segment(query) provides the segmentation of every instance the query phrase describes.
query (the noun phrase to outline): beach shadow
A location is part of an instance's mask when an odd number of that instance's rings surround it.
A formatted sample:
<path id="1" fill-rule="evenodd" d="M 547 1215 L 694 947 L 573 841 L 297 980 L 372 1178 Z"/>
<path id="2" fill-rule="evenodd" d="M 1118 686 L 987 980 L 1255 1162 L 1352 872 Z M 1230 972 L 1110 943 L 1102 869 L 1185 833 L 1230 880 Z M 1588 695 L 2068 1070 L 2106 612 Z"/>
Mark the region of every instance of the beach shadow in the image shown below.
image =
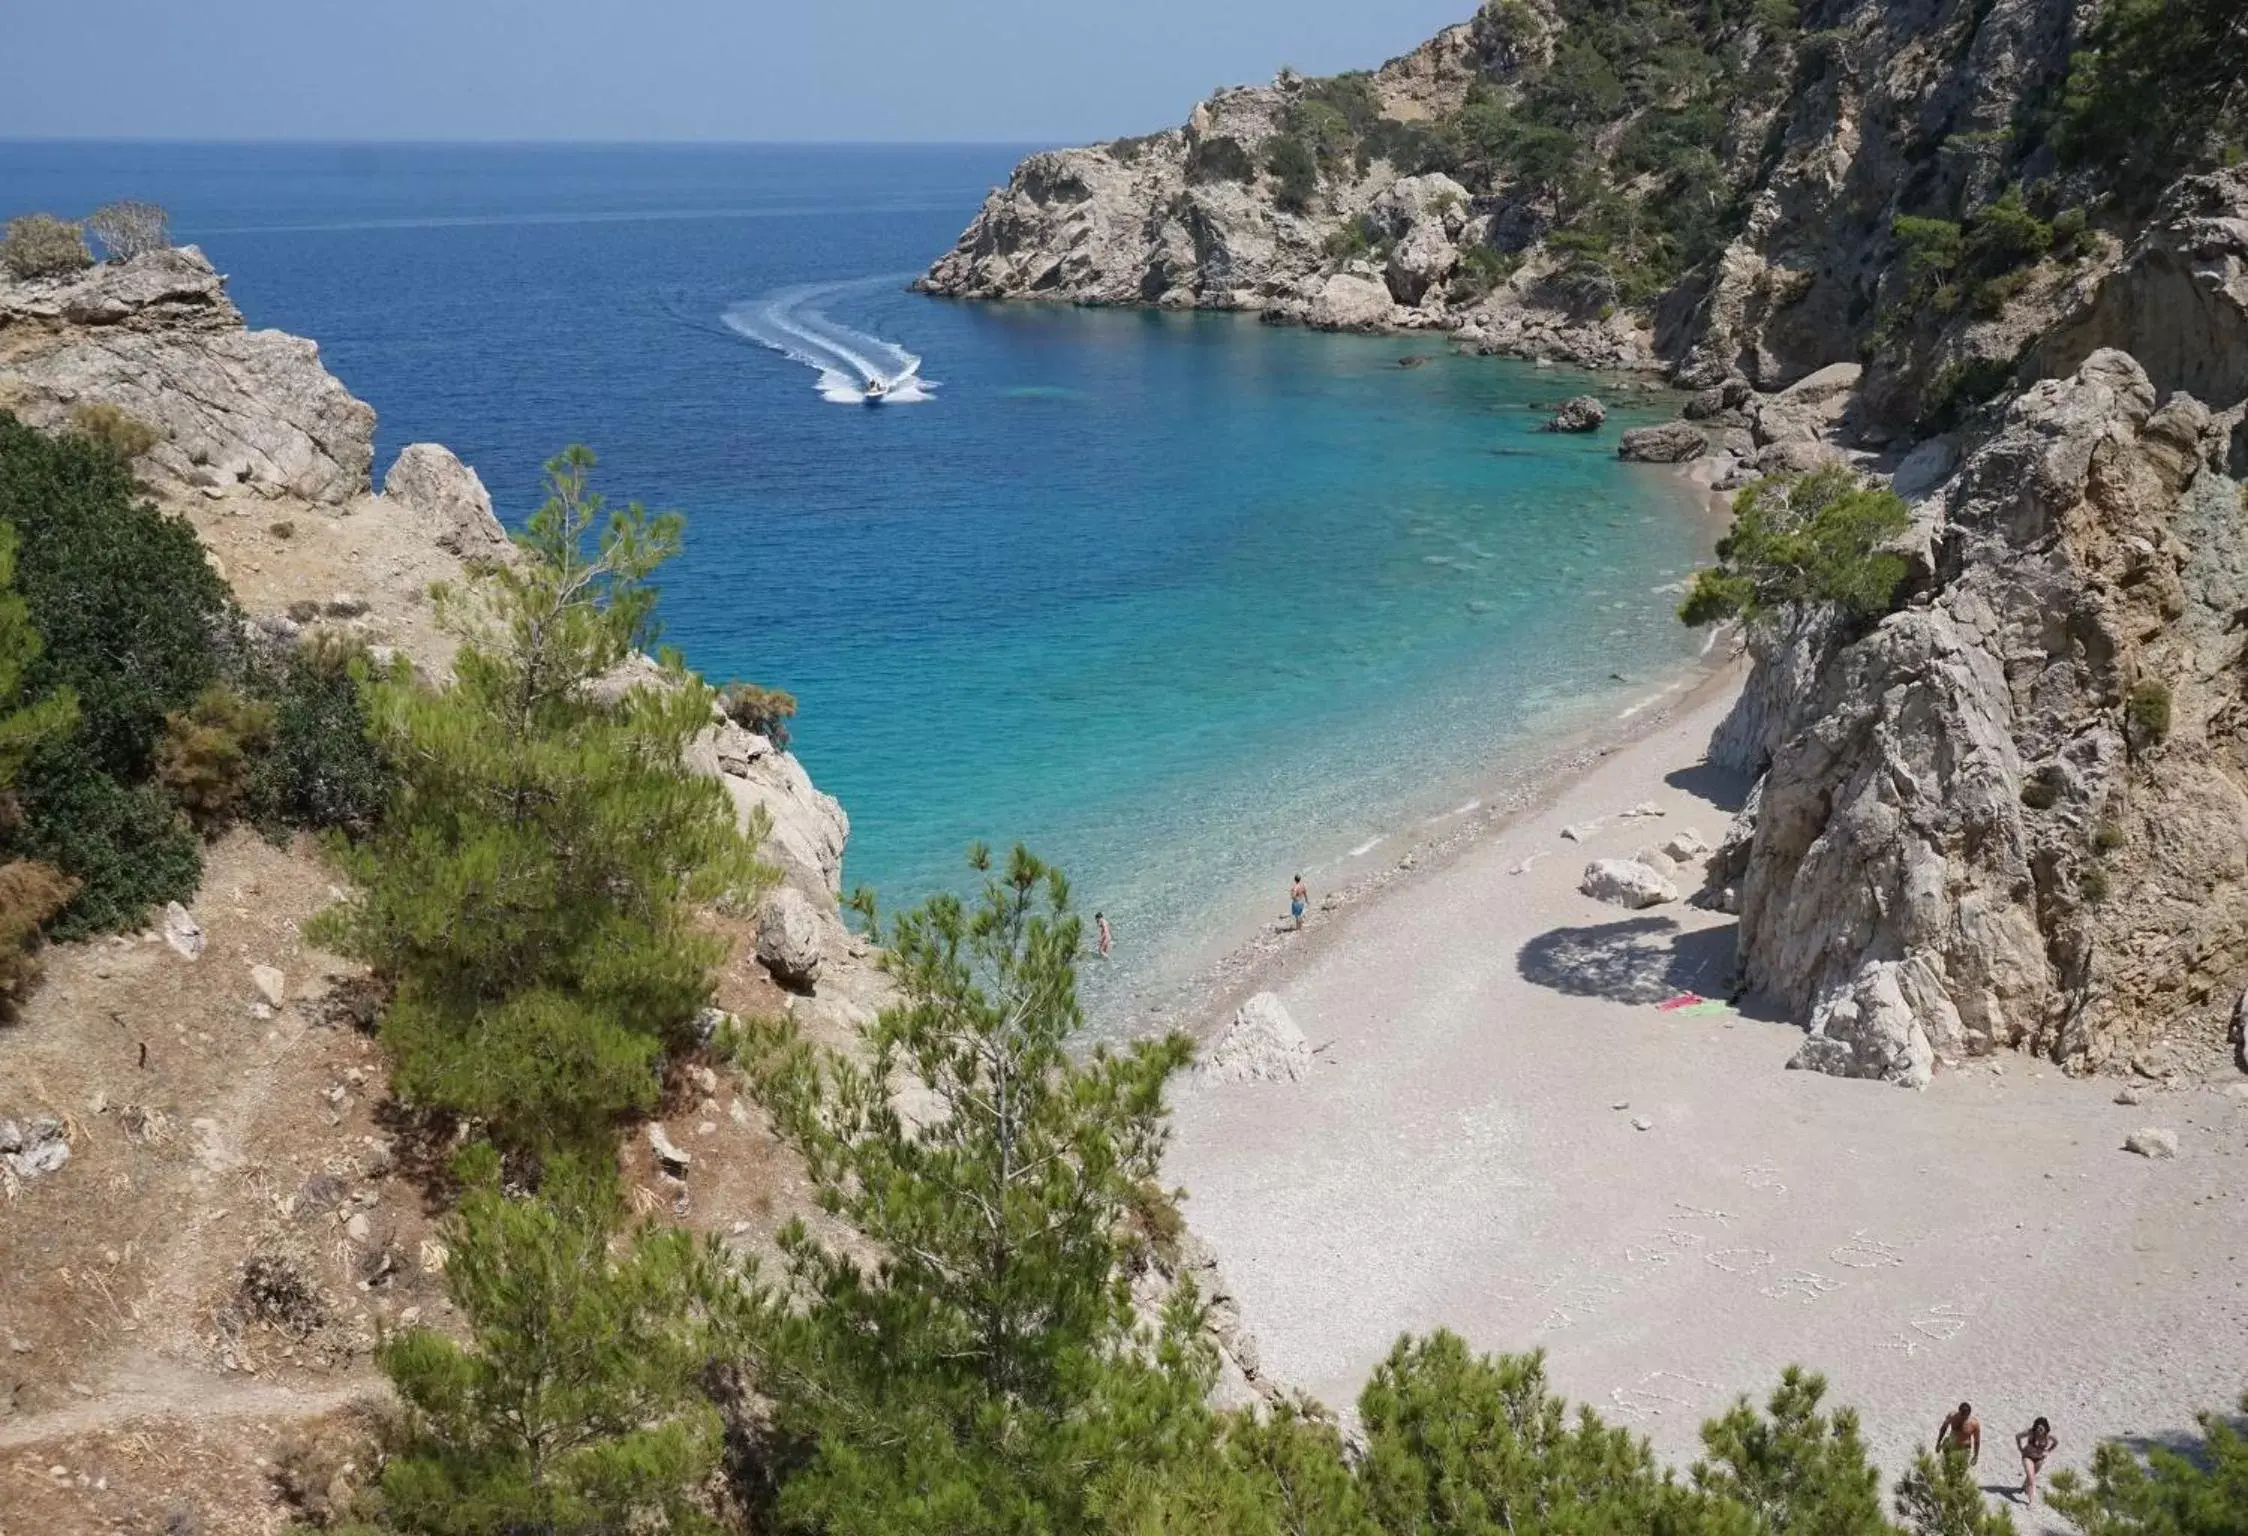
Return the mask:
<path id="1" fill-rule="evenodd" d="M 1602 997 L 1631 1004 L 1651 1004 L 1689 989 L 1713 997 L 1726 997 L 1734 960 L 1735 928 L 1730 926 L 1681 932 L 1675 920 L 1660 916 L 1635 918 L 1596 926 L 1558 928 L 1530 939 L 1517 954 L 1517 973 L 1533 984 L 1570 995 Z"/>
<path id="2" fill-rule="evenodd" d="M 1701 799 L 1727 813 L 1736 813 L 1741 809 L 1754 782 L 1754 776 L 1700 762 L 1666 773 L 1664 782 L 1672 788 Z"/>

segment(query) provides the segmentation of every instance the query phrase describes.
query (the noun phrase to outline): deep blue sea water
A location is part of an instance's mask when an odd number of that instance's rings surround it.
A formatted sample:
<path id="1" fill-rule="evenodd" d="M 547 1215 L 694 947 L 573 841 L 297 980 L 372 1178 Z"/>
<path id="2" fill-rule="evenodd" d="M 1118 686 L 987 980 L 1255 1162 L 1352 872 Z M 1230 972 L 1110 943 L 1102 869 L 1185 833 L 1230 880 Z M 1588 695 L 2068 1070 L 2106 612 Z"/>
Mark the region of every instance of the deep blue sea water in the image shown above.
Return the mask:
<path id="1" fill-rule="evenodd" d="M 1455 805 L 1555 731 L 1618 711 L 1694 653 L 1663 589 L 1708 555 L 1710 524 L 1664 474 L 1613 460 L 1616 429 L 1667 411 L 1557 370 L 1443 355 L 1441 343 L 1317 335 L 1234 317 L 967 305 L 913 296 L 902 284 L 949 244 L 1020 148 L 278 147 L 0 144 L 0 216 L 38 207 L 71 214 L 118 195 L 158 199 L 225 273 L 250 322 L 316 337 L 331 369 L 380 412 L 377 477 L 405 442 L 442 440 L 480 471 L 510 523 L 537 504 L 541 461 L 574 440 L 594 446 L 610 493 L 687 512 L 688 551 L 664 582 L 667 637 L 712 679 L 745 676 L 798 694 L 797 750 L 855 822 L 846 879 L 874 883 L 890 906 L 960 878 L 966 844 L 1024 839 L 1071 871 L 1082 907 L 1110 913 L 1121 948 L 1103 991 L 1177 966 L 1280 905 L 1294 867 L 1335 878 L 1345 854 Z M 887 367 L 917 354 L 931 399 L 874 411 L 822 398 L 818 372 L 728 325 L 773 335 L 779 322 Z M 1592 439 L 1540 434 L 1538 409 L 1589 383 L 1621 408 Z"/>

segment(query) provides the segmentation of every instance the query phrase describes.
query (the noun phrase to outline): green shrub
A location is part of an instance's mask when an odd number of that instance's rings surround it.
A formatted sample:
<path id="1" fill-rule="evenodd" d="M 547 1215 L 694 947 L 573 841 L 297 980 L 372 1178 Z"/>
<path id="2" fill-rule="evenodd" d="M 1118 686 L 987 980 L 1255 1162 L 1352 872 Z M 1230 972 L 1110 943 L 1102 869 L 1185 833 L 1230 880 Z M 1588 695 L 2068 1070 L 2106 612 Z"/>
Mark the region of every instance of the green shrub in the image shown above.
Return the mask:
<path id="1" fill-rule="evenodd" d="M 2095 850 L 2103 854 L 2116 851 L 2124 847 L 2127 841 L 2127 835 L 2122 823 L 2112 818 L 2101 821 L 2094 834 L 2093 843 Z"/>
<path id="2" fill-rule="evenodd" d="M 70 432 L 102 446 L 127 464 L 141 457 L 163 440 L 162 435 L 155 427 L 133 416 L 114 404 L 89 402 L 73 406 L 66 419 Z"/>
<path id="3" fill-rule="evenodd" d="M 19 530 L 17 586 L 46 645 L 26 680 L 36 693 L 69 686 L 79 699 L 79 758 L 125 783 L 146 778 L 156 740 L 169 713 L 187 706 L 217 677 L 212 637 L 235 620 L 231 595 L 210 564 L 192 527 L 140 498 L 130 474 L 107 447 L 74 437 L 48 438 L 0 412 L 0 518 Z"/>
<path id="4" fill-rule="evenodd" d="M 1300 138 L 1285 134 L 1275 138 L 1267 151 L 1266 167 L 1276 181 L 1275 202 L 1280 208 L 1299 213 L 1306 211 L 1317 191 L 1319 182 L 1319 164 L 1314 151 Z"/>
<path id="5" fill-rule="evenodd" d="M 1996 199 L 1972 213 L 1964 225 L 1963 255 L 1970 268 L 1987 276 L 1997 276 L 2041 259 L 2052 246 L 2053 229 L 2027 209 L 2019 186 L 2010 186 Z"/>
<path id="6" fill-rule="evenodd" d="M 618 1246 L 626 1221 L 612 1171 L 558 1168 L 540 1194 L 513 1199 L 501 1188 L 495 1159 L 467 1158 L 470 1190 L 446 1226 L 445 1291 L 465 1328 L 460 1341 L 428 1328 L 405 1328 L 383 1341 L 377 1355 L 403 1410 L 397 1442 L 383 1463 L 374 1505 L 379 1530 L 456 1536 L 474 1532 L 715 1533 L 703 1496 L 723 1453 L 722 1424 L 701 1380 L 714 1352 L 710 1337 L 728 1268 L 716 1244 L 677 1229 L 642 1226 Z"/>
<path id="7" fill-rule="evenodd" d="M 37 751 L 25 768 L 17 786 L 23 819 L 7 838 L 11 853 L 52 864 L 80 882 L 78 891 L 50 928 L 52 938 L 75 939 L 137 926 L 151 909 L 172 900 L 189 901 L 199 883 L 202 869 L 201 839 L 167 796 L 153 786 L 129 787 L 106 772 L 75 734 Z"/>
<path id="8" fill-rule="evenodd" d="M 1255 179 L 1256 165 L 1240 139 L 1225 135 L 1212 135 L 1198 140 L 1188 151 L 1185 167 L 1186 179 L 1193 186 L 1223 181 L 1248 182 Z"/>
<path id="9" fill-rule="evenodd" d="M 2212 160 L 2223 140 L 2236 138 L 2248 108 L 2242 89 L 2248 85 L 2248 30 L 2241 27 L 2238 0 L 2107 0 L 2085 35 L 2085 47 L 2072 56 L 2062 105 L 2060 147 L 2072 161 L 2102 166 L 2131 202 L 2147 201 L 2180 171 Z"/>
<path id="10" fill-rule="evenodd" d="M 1948 220 L 1902 215 L 1892 222 L 1892 233 L 1902 249 L 1907 277 L 1917 292 L 1929 291 L 1957 271 L 1964 253 L 1964 234 L 1960 224 Z"/>
<path id="11" fill-rule="evenodd" d="M 2056 1472 L 2051 1482 L 2050 1506 L 2087 1536 L 2237 1536 L 2248 1507 L 2248 1439 L 2221 1414 L 2196 1414 L 2201 1433 L 2200 1446 L 2176 1448 L 2156 1443 L 2141 1453 L 2127 1443 L 2104 1442 L 2093 1450 L 2088 1477 L 2072 1468 Z"/>
<path id="12" fill-rule="evenodd" d="M 249 797 L 258 760 L 271 745 L 274 719 L 272 707 L 241 697 L 219 683 L 206 688 L 189 709 L 169 714 L 157 750 L 156 779 L 206 836 L 230 825 Z"/>
<path id="13" fill-rule="evenodd" d="M 2008 1512 L 1991 1508 L 1965 1451 L 1953 1449 L 1933 1453 L 1924 1447 L 1916 1450 L 1911 1470 L 1899 1481 L 1895 1491 L 1895 1510 L 1913 1536 L 2014 1536 L 2016 1529 Z"/>
<path id="14" fill-rule="evenodd" d="M 2096 863 L 2085 865 L 2079 872 L 2078 883 L 2079 893 L 2085 903 L 2096 906 L 2104 903 L 2111 894 L 2112 884 L 2110 875 L 2104 867 Z"/>
<path id="15" fill-rule="evenodd" d="M 724 946 L 695 923 L 703 903 L 729 900 L 746 909 L 774 876 L 752 859 L 761 828 L 740 829 L 723 788 L 682 766 L 681 752 L 710 722 L 714 694 L 671 664 L 617 698 L 590 686 L 656 641 L 651 574 L 678 546 L 680 519 L 632 506 L 612 515 L 587 485 L 593 456 L 577 447 L 549 464 L 550 500 L 531 518 L 519 562 L 475 576 L 467 594 L 441 593 L 438 617 L 461 641 L 450 689 L 429 692 L 401 673 L 372 686 L 371 712 L 400 777 L 379 829 L 337 853 L 358 891 L 316 921 L 320 941 L 371 966 L 396 988 L 381 1028 L 397 1091 L 407 1101 L 480 1121 L 507 1150 L 536 1159 L 561 1150 L 606 1150 L 620 1118 L 654 1107 L 664 1052 L 688 1044 Z"/>
<path id="16" fill-rule="evenodd" d="M 0 235 L 0 268 L 18 280 L 64 275 L 93 265 L 93 258 L 80 227 L 43 213 L 35 213 L 10 220 Z"/>
<path id="17" fill-rule="evenodd" d="M 2061 209 L 2051 222 L 2052 247 L 2054 256 L 2065 261 L 2073 261 L 2083 256 L 2092 244 L 2089 231 L 2087 210 L 2080 206 Z"/>
<path id="18" fill-rule="evenodd" d="M 354 839 L 369 835 L 377 825 L 394 784 L 394 774 L 375 727 L 367 691 L 383 679 L 363 646 L 323 636 L 310 644 L 292 647 L 279 662 L 259 668 L 247 682 L 271 714 L 270 743 L 255 763 L 244 814 L 270 832 L 286 827 L 337 830 Z M 401 661 L 389 678 L 402 683 L 410 674 Z"/>
<path id="19" fill-rule="evenodd" d="M 121 260 L 171 247 L 167 211 L 158 204 L 122 199 L 97 208 L 86 220 L 86 227 L 100 243 L 108 259 Z"/>
<path id="20" fill-rule="evenodd" d="M 1905 559 L 1883 547 L 1910 526 L 1906 505 L 1891 491 L 1866 485 L 1847 469 L 1830 466 L 1789 483 L 1766 479 L 1745 488 L 1735 497 L 1733 528 L 1718 545 L 1719 566 L 1699 573 L 1679 614 L 1684 623 L 1697 626 L 1736 618 L 1760 623 L 1787 607 L 1827 605 L 1860 622 L 1888 612 L 1907 571 Z"/>
<path id="21" fill-rule="evenodd" d="M 2125 706 L 2127 733 L 2133 744 L 2142 746 L 2158 744 L 2167 739 L 2172 725 L 2172 692 L 2162 680 L 2149 678 L 2134 684 L 2127 697 Z"/>
<path id="22" fill-rule="evenodd" d="M 787 749 L 790 737 L 789 720 L 796 714 L 798 703 L 793 694 L 743 681 L 736 681 L 721 687 L 717 697 L 718 706 L 733 723 L 768 739 L 776 748 Z"/>

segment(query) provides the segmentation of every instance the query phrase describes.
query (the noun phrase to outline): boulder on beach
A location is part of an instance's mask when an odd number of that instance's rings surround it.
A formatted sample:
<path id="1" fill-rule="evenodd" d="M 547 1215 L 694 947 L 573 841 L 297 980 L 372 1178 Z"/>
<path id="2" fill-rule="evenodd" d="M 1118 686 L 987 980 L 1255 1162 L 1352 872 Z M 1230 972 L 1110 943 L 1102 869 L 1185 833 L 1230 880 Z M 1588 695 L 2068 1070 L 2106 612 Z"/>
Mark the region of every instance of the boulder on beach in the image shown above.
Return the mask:
<path id="1" fill-rule="evenodd" d="M 2149 1127 L 2133 1132 L 2124 1141 L 2125 1150 L 2153 1159 L 2172 1159 L 2178 1155 L 2178 1138 L 2173 1130 Z"/>
<path id="2" fill-rule="evenodd" d="M 1546 423 L 1543 430 L 1556 433 L 1582 433 L 1594 431 L 1605 423 L 1607 412 L 1598 398 L 1588 395 L 1580 395 L 1566 400 Z"/>
<path id="3" fill-rule="evenodd" d="M 1231 1024 L 1203 1057 L 1199 1071 L 1208 1080 L 1229 1083 L 1257 1081 L 1298 1081 L 1309 1074 L 1313 1058 L 1308 1042 L 1280 1000 L 1270 992 L 1259 992 L 1242 1005 Z"/>
<path id="4" fill-rule="evenodd" d="M 1679 890 L 1663 873 L 1638 860 L 1609 858 L 1592 861 L 1585 869 L 1579 888 L 1582 893 L 1597 900 L 1633 909 L 1638 909 L 1678 901 Z"/>
<path id="5" fill-rule="evenodd" d="M 1653 463 L 1681 463 L 1703 456 L 1708 450 L 1708 439 L 1700 430 L 1684 420 L 1633 429 L 1622 434 L 1618 449 L 1618 457 L 1627 461 Z"/>

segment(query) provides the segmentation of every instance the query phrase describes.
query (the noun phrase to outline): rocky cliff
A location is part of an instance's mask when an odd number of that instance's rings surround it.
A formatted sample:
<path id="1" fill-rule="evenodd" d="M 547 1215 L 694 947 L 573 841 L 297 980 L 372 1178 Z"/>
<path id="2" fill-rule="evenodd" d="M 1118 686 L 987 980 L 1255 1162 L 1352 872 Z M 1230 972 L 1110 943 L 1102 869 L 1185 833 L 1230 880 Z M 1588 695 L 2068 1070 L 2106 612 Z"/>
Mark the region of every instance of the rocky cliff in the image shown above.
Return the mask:
<path id="1" fill-rule="evenodd" d="M 1911 600 L 1861 635 L 1814 615 L 1752 638 L 1757 668 L 1714 753 L 1763 777 L 1716 870 L 1739 908 L 1744 975 L 1810 1024 L 1802 1065 L 1908 1083 L 1925 1082 L 1935 1064 L 2004 1047 L 2026 1047 L 2080 1070 L 2129 1061 L 2156 1072 L 2218 1047 L 2248 976 L 2248 509 L 2243 497 L 2243 419 L 2248 417 L 2248 176 L 2233 172 L 2183 182 L 2124 262 L 2032 350 L 2041 377 L 1959 441 L 1931 440 L 1897 468 L 1896 484 L 1913 498 Z"/>
<path id="2" fill-rule="evenodd" d="M 2134 90 L 2159 95 L 2159 40 L 2102 32 L 2103 7 L 2074 0 L 1802 0 L 1717 8 L 1666 0 L 1490 0 L 1469 20 L 1372 73 L 1219 91 L 1167 132 L 1030 157 L 920 282 L 927 291 L 964 297 L 1227 308 L 1337 328 L 1442 330 L 1465 348 L 1567 358 L 1591 366 L 1665 366 L 1693 388 L 1738 376 L 1769 392 L 1838 362 L 1866 364 L 1859 438 L 1883 444 L 1996 393 L 2029 346 L 2116 269 L 2169 170 L 2234 130 L 2248 64 L 2248 27 L 2211 0 L 2184 0 L 2164 22 L 2179 49 L 2217 58 L 2212 114 L 2160 141 L 2130 137 Z M 2071 343 L 2079 361 L 2114 327 L 2132 319 L 2113 311 Z"/>
<path id="3" fill-rule="evenodd" d="M 70 431 L 86 406 L 113 406 L 154 434 L 134 468 L 160 501 L 191 520 L 252 618 L 276 634 L 334 627 L 401 653 L 435 676 L 449 666 L 452 642 L 432 623 L 425 595 L 433 582 L 458 579 L 466 560 L 505 557 L 509 542 L 477 473 L 440 444 L 409 444 L 388 468 L 380 495 L 372 491 L 375 413 L 323 367 L 315 343 L 280 331 L 250 331 L 203 253 L 191 247 L 153 252 L 60 277 L 0 284 L 0 406 L 37 427 Z M 883 993 L 865 949 L 841 922 L 837 893 L 848 822 L 839 803 L 816 789 L 798 760 L 759 735 L 715 719 L 693 765 L 723 782 L 745 823 L 762 815 L 768 831 L 762 854 L 784 871 L 804 936 L 792 951 L 792 984 L 816 1023 L 846 1024 Z"/>

